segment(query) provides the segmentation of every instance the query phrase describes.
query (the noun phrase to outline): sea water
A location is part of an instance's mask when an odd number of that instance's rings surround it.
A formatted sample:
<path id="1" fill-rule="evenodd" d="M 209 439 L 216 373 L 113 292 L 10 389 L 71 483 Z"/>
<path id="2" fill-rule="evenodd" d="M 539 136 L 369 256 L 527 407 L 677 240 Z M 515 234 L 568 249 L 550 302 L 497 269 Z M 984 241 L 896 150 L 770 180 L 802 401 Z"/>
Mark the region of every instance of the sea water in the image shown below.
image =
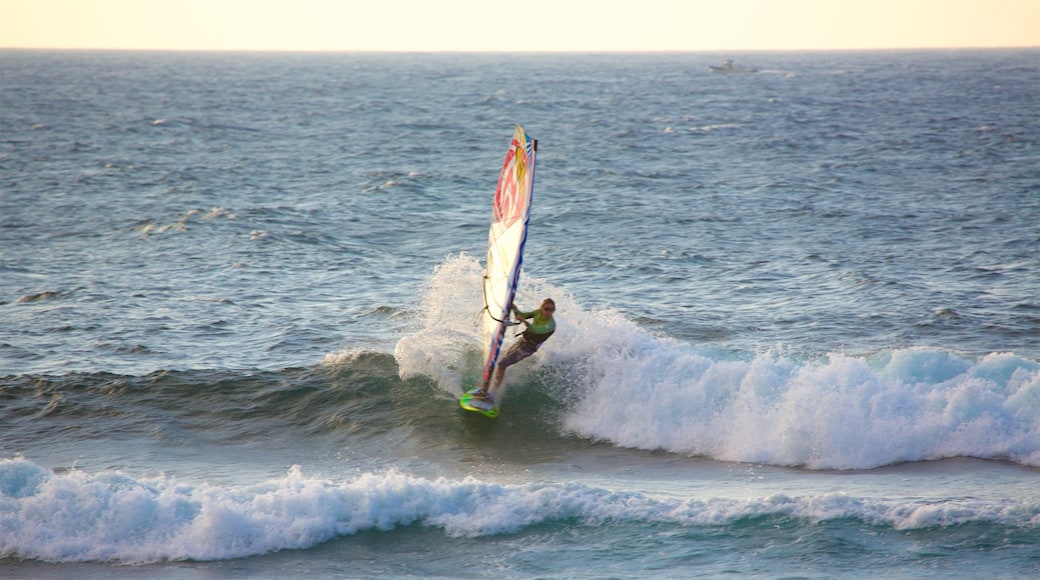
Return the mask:
<path id="1" fill-rule="evenodd" d="M 1033 50 L 735 54 L 758 74 L 711 75 L 722 54 L 318 54 L 1 51 L 0 57 L 0 575 L 5 578 L 680 577 L 1023 577 L 1040 575 L 1040 52 Z M 496 178 L 516 122 L 540 141 L 534 201 L 518 304 L 529 309 L 548 295 L 556 300 L 558 331 L 537 355 L 510 369 L 497 421 L 458 410 L 456 396 L 478 379 L 482 262 Z"/>

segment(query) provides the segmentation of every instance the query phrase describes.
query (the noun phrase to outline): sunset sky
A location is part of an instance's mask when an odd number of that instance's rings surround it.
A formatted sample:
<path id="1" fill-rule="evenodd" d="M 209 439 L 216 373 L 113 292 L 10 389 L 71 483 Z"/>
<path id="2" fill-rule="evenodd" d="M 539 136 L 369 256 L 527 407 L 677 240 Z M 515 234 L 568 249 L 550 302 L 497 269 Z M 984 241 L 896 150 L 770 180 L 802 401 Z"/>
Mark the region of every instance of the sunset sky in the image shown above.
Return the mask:
<path id="1" fill-rule="evenodd" d="M 680 51 L 994 47 L 1040 46 L 1040 0 L 633 0 L 618 2 L 595 0 L 0 0 L 0 48 L 357 51 Z"/>

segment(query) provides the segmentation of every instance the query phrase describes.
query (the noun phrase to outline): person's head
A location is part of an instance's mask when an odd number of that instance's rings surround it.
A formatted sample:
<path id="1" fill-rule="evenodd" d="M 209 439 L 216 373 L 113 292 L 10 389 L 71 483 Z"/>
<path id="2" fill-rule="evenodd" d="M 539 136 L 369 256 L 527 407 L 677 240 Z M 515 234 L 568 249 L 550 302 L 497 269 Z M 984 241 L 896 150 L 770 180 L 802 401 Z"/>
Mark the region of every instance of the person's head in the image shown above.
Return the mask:
<path id="1" fill-rule="evenodd" d="M 547 317 L 551 317 L 555 311 L 555 302 L 550 298 L 545 298 L 541 304 L 540 309 L 543 316 Z"/>

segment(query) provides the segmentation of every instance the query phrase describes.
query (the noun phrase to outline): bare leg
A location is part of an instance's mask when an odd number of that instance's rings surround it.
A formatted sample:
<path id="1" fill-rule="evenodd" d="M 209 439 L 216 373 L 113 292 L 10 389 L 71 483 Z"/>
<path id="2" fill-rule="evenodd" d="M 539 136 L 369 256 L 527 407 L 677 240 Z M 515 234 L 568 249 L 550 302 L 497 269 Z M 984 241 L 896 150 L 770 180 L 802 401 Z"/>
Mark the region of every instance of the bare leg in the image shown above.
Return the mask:
<path id="1" fill-rule="evenodd" d="M 494 372 L 487 390 L 497 402 L 499 391 L 506 369 L 513 364 L 534 354 L 535 350 L 533 347 L 529 348 L 521 341 L 517 341 L 507 352 L 504 357 L 500 360 Z"/>
<path id="2" fill-rule="evenodd" d="M 498 366 L 493 373 L 490 381 L 481 390 L 481 396 L 486 396 L 490 394 L 493 397 L 503 379 L 504 371 L 504 367 Z"/>
<path id="3" fill-rule="evenodd" d="M 504 377 L 505 367 L 500 367 L 496 368 L 491 381 L 486 392 L 491 396 L 492 400 L 498 401 L 499 388 Z"/>

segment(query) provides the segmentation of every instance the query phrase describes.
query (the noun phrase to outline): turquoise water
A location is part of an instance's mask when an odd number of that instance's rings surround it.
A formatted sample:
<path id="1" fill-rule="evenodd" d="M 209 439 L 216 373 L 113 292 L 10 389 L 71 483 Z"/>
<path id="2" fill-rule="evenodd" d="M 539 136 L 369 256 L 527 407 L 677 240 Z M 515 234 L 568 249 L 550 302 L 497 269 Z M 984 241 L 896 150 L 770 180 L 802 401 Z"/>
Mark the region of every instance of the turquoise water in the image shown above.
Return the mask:
<path id="1" fill-rule="evenodd" d="M 662 577 L 1018 577 L 1040 573 L 1040 301 L 1040 125 L 1037 50 L 747 54 L 754 75 L 710 75 L 719 55 L 449 55 L 49 52 L 7 50 L 0 54 L 0 426 L 0 575 L 6 577 Z M 519 303 L 556 299 L 558 331 L 538 355 L 511 369 L 500 419 L 494 422 L 459 411 L 454 399 L 478 377 L 481 262 L 497 173 L 515 122 L 539 140 L 539 166 Z"/>

